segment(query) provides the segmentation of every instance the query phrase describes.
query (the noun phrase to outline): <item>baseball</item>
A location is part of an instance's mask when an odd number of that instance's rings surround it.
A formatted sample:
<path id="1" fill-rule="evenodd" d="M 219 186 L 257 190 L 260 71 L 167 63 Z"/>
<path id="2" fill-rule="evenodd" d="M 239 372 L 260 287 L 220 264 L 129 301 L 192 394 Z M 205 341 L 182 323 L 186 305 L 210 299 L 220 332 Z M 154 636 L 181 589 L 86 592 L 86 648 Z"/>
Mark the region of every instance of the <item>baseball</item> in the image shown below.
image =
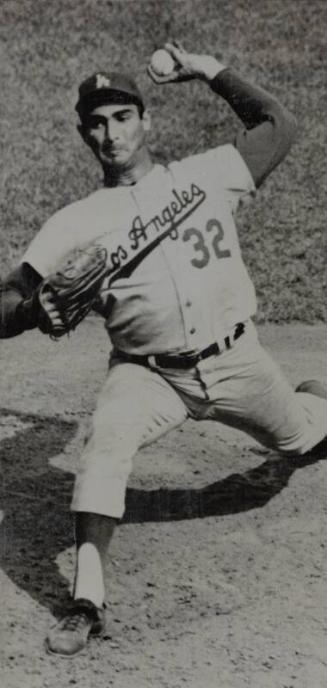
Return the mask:
<path id="1" fill-rule="evenodd" d="M 155 73 L 160 76 L 166 76 L 172 72 L 175 66 L 175 62 L 171 55 L 164 49 L 157 49 L 153 54 L 151 60 L 151 66 Z"/>

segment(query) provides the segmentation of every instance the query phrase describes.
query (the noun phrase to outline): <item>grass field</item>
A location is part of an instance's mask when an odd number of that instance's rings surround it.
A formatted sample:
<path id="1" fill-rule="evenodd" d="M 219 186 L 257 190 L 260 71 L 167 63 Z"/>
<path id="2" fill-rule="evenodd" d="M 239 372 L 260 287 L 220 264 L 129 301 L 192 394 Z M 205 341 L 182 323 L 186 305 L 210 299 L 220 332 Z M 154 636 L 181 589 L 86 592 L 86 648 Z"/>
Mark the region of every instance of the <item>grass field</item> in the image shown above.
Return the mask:
<path id="1" fill-rule="evenodd" d="M 306 322 L 327 321 L 326 260 L 327 248 L 325 196 L 327 176 L 325 113 L 326 109 L 326 79 L 323 52 L 327 27 L 327 5 L 325 0 L 226 0 L 55 0 L 51 4 L 41 0 L 2 0 L 0 11 L 1 93 L 0 114 L 1 161 L 0 180 L 2 190 L 0 204 L 1 270 L 3 275 L 12 267 L 40 226 L 56 209 L 88 193 L 101 183 L 101 175 L 87 150 L 82 146 L 75 128 L 74 104 L 79 81 L 97 68 L 133 70 L 153 112 L 155 124 L 150 143 L 154 157 L 162 161 L 205 149 L 229 138 L 238 126 L 228 107 L 201 84 L 195 83 L 178 86 L 155 87 L 146 76 L 145 68 L 152 50 L 170 36 L 181 38 L 188 49 L 215 54 L 253 80 L 272 91 L 299 117 L 298 140 L 288 158 L 265 184 L 252 208 L 240 218 L 240 234 L 246 260 L 256 285 L 259 299 L 258 320 L 282 322 L 296 320 Z"/>

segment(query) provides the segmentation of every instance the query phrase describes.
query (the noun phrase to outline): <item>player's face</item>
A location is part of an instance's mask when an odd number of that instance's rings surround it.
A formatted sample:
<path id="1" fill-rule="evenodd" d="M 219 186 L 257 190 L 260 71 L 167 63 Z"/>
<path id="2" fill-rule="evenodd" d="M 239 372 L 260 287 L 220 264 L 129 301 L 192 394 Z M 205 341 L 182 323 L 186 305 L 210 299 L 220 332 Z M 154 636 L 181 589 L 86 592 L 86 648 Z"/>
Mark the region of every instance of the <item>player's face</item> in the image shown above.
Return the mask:
<path id="1" fill-rule="evenodd" d="M 83 137 L 104 167 L 117 168 L 123 169 L 133 167 L 139 157 L 139 153 L 145 146 L 146 133 L 150 127 L 149 115 L 145 112 L 141 118 L 138 108 L 135 104 L 106 104 L 95 108 L 89 115 L 83 127 Z"/>

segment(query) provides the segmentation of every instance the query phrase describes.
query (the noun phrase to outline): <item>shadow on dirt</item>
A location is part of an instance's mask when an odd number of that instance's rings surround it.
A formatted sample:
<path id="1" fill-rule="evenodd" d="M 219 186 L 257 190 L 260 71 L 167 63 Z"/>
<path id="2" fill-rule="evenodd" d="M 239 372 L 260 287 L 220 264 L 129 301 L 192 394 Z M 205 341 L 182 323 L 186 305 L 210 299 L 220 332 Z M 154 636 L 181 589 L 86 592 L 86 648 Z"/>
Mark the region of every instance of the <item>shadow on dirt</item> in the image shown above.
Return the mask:
<path id="1" fill-rule="evenodd" d="M 49 459 L 59 454 L 76 433 L 77 424 L 57 418 L 43 417 L 21 413 L 7 409 L 0 409 L 0 418 L 4 429 L 8 423 L 12 435 L 0 441 L 1 489 L 1 506 L 4 516 L 0 529 L 0 566 L 19 588 L 25 590 L 39 603 L 56 613 L 55 607 L 63 604 L 69 595 L 68 581 L 61 575 L 56 562 L 58 554 L 73 545 L 72 519 L 69 508 L 74 478 L 73 474 L 49 465 Z M 200 489 L 161 489 L 148 491 L 132 489 L 127 490 L 126 512 L 122 523 L 133 523 L 201 518 L 236 513 L 263 506 L 286 486 L 294 471 L 326 457 L 326 446 L 320 448 L 312 455 L 297 459 L 289 459 L 272 456 L 261 465 L 242 474 L 236 473 Z"/>
<path id="2" fill-rule="evenodd" d="M 248 470 L 241 474 L 236 473 L 200 489 L 161 489 L 149 491 L 128 490 L 125 516 L 123 522 L 136 522 L 182 520 L 215 516 L 222 516 L 262 507 L 284 488 L 286 487 L 292 474 L 298 469 L 312 464 L 327 457 L 327 447 L 325 441 L 314 453 L 298 458 L 287 458 L 271 453 L 270 458 L 259 466 Z"/>
<path id="3" fill-rule="evenodd" d="M 68 595 L 68 582 L 61 575 L 55 560 L 59 552 L 71 546 L 73 541 L 72 521 L 69 506 L 74 477 L 71 473 L 61 471 L 49 464 L 49 459 L 60 453 L 76 433 L 77 424 L 57 418 L 42 417 L 0 408 L 0 418 L 3 427 L 13 434 L 0 442 L 1 490 L 0 490 L 1 502 L 0 507 L 4 514 L 0 529 L 0 565 L 6 573 L 20 589 L 24 589 L 41 604 L 51 609 L 58 597 L 62 600 Z"/>

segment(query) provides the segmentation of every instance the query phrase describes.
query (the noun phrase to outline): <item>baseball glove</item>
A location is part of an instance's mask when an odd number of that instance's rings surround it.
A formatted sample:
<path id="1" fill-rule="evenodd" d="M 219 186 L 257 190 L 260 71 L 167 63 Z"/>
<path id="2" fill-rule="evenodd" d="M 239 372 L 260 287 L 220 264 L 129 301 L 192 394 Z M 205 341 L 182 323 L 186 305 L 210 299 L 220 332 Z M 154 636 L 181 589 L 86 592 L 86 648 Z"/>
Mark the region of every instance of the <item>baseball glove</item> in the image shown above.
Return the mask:
<path id="1" fill-rule="evenodd" d="M 108 271 L 107 262 L 107 250 L 98 244 L 92 242 L 71 250 L 66 256 L 55 272 L 44 279 L 38 289 L 38 297 L 39 309 L 38 326 L 41 331 L 56 339 L 73 330 L 83 320 L 90 310 L 99 293 L 104 278 Z M 53 307 L 60 317 L 60 324 L 57 317 L 53 319 L 45 304 L 50 298 Z"/>

